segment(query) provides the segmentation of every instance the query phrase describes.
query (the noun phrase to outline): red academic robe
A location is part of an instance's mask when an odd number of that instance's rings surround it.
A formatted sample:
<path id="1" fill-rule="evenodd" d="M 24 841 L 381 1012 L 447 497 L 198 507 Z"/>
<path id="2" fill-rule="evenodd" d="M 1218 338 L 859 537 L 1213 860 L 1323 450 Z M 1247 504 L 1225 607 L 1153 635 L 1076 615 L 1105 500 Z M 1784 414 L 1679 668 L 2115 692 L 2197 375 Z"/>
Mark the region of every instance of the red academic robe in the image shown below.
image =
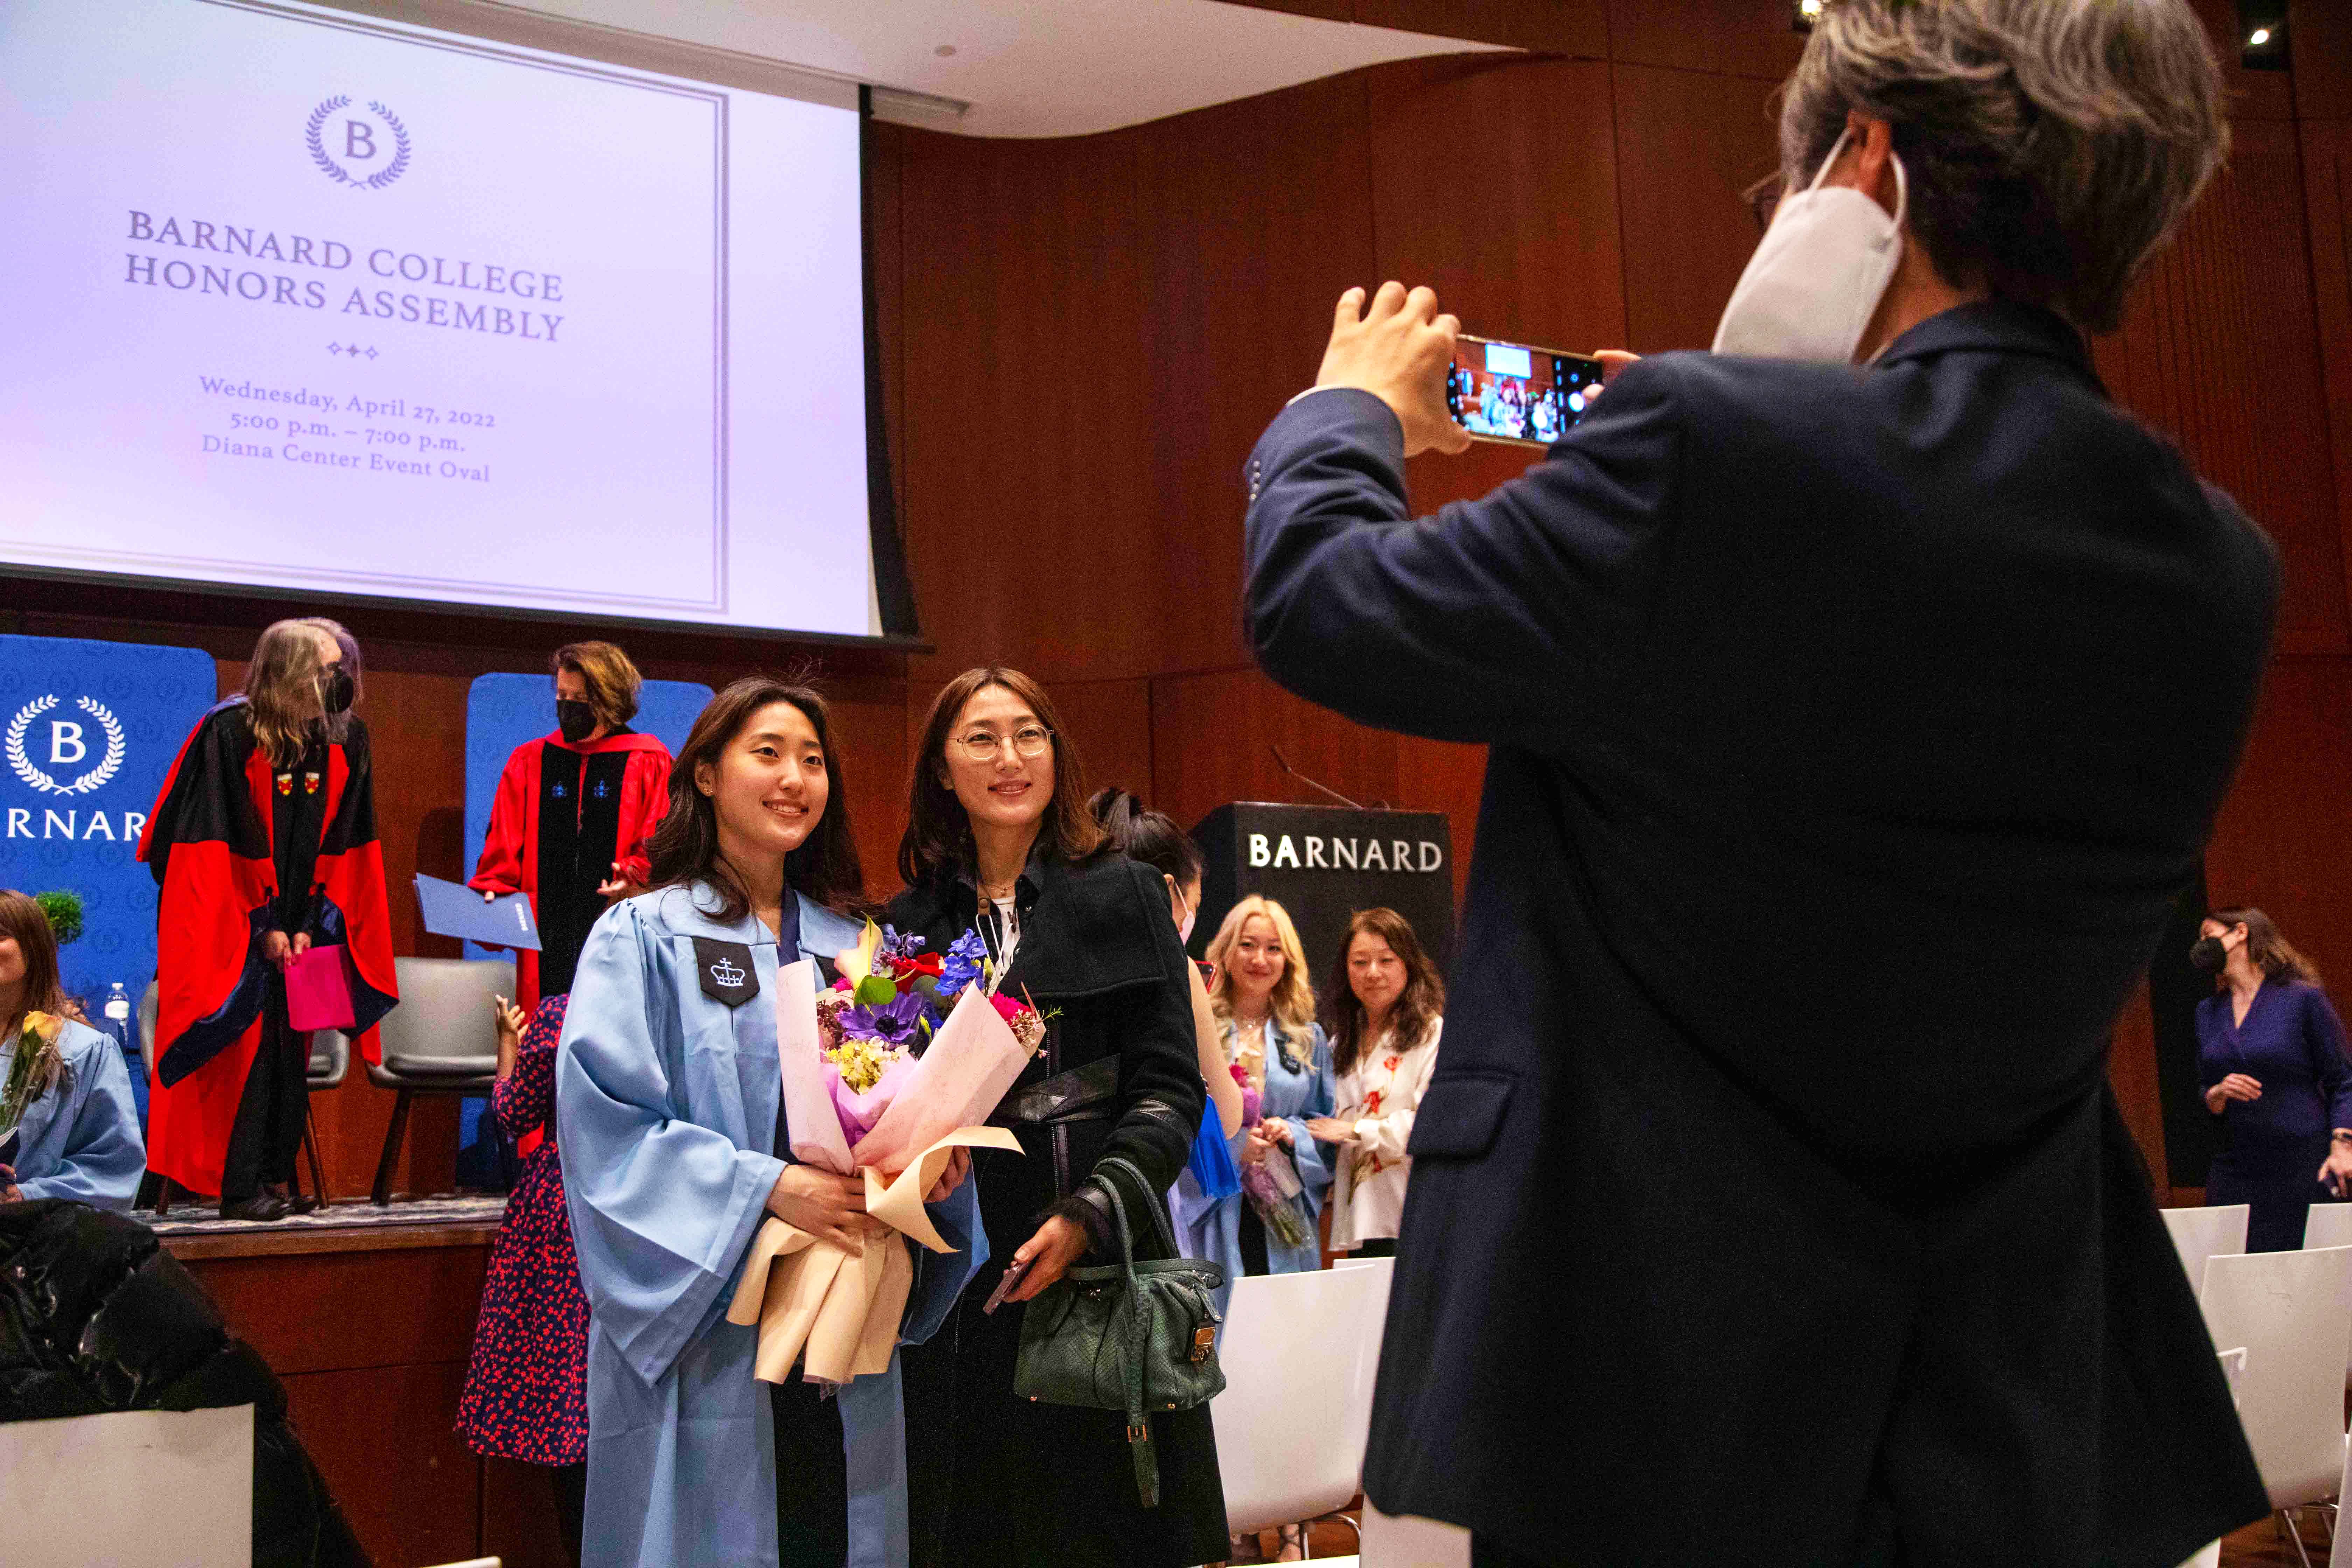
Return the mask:
<path id="1" fill-rule="evenodd" d="M 158 1016 L 151 1062 L 148 1165 L 194 1193 L 217 1193 L 231 1131 L 262 1032 L 268 973 L 264 944 L 278 889 L 272 846 L 272 765 L 256 742 L 241 696 L 215 706 L 184 742 L 142 833 L 137 853 L 159 882 Z M 381 851 L 376 834 L 365 728 L 353 718 L 346 739 L 326 747 L 324 825 L 313 874 L 316 910 L 308 928 L 314 944 L 343 943 L 351 957 L 356 1040 L 368 1061 L 381 1060 L 375 1025 L 398 999 Z"/>
<path id="2" fill-rule="evenodd" d="M 624 880 L 642 884 L 649 870 L 644 846 L 667 809 L 671 755 L 653 735 L 626 731 L 574 745 L 555 732 L 515 748 L 501 774 L 481 856 L 469 887 L 503 895 L 521 890 L 529 896 L 542 945 L 541 952 L 516 951 L 516 1004 L 532 1016 L 542 994 L 568 992 L 581 946 L 604 903 L 593 891 L 618 861 Z"/>

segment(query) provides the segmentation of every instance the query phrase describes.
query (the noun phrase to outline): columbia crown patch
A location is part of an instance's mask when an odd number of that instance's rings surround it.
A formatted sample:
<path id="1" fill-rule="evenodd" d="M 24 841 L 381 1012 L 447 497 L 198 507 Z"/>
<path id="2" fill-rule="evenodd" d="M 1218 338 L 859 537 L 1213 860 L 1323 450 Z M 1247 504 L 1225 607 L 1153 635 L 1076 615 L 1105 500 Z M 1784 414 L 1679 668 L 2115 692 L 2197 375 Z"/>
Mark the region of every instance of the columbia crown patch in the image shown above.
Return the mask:
<path id="1" fill-rule="evenodd" d="M 693 940 L 699 985 L 705 994 L 732 1009 L 758 996 L 761 987 L 749 944 L 697 937 Z"/>

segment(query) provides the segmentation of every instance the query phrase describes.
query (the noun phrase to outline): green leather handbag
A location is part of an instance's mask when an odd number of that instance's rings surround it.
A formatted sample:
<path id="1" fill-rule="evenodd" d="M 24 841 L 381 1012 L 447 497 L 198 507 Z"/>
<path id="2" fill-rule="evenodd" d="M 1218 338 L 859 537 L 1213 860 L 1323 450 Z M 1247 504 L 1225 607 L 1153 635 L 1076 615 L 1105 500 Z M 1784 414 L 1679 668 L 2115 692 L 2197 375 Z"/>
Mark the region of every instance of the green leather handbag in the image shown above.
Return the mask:
<path id="1" fill-rule="evenodd" d="M 1120 1168 L 1141 1194 L 1151 1192 L 1140 1171 L 1124 1157 L 1102 1160 L 1095 1172 L 1110 1200 L 1122 1253 L 1119 1264 L 1071 1269 L 1026 1305 L 1013 1381 L 1016 1394 L 1033 1401 L 1123 1411 L 1140 1500 L 1147 1509 L 1160 1504 L 1160 1476 L 1148 1413 L 1192 1408 L 1215 1396 L 1226 1384 L 1216 1357 L 1215 1336 L 1222 1321 L 1213 1296 L 1225 1276 L 1216 1264 L 1176 1257 L 1137 1263 L 1120 1184 L 1108 1178 L 1111 1168 Z M 1147 1201 L 1158 1235 L 1171 1255 L 1177 1250 L 1160 1204 Z"/>

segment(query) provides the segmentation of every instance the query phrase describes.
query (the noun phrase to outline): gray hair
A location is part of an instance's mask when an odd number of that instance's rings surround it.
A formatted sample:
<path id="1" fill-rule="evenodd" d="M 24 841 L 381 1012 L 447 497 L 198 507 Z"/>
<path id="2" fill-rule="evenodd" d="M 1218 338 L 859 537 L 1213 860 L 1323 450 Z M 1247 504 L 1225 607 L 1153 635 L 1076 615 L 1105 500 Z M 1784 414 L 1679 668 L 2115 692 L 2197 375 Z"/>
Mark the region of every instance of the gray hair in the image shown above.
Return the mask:
<path id="1" fill-rule="evenodd" d="M 1783 181 L 1808 184 L 1856 110 L 1888 122 L 1909 179 L 1907 226 L 1946 281 L 2049 306 L 2091 331 L 2114 330 L 2132 285 L 2221 163 L 2230 142 L 2220 72 L 2201 25 L 2184 0 L 1829 0 L 1784 90 L 1780 132 Z"/>

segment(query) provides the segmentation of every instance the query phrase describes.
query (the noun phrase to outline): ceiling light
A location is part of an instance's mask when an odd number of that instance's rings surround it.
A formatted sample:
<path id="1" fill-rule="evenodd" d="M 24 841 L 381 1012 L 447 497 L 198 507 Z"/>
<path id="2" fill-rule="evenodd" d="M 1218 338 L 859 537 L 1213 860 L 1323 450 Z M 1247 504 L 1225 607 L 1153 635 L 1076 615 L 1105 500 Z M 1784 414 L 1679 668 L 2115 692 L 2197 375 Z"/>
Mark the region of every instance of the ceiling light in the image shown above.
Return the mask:
<path id="1" fill-rule="evenodd" d="M 2268 28 L 2257 28 L 2249 38 L 2250 47 L 2263 47 L 2271 41 L 2272 34 Z"/>

